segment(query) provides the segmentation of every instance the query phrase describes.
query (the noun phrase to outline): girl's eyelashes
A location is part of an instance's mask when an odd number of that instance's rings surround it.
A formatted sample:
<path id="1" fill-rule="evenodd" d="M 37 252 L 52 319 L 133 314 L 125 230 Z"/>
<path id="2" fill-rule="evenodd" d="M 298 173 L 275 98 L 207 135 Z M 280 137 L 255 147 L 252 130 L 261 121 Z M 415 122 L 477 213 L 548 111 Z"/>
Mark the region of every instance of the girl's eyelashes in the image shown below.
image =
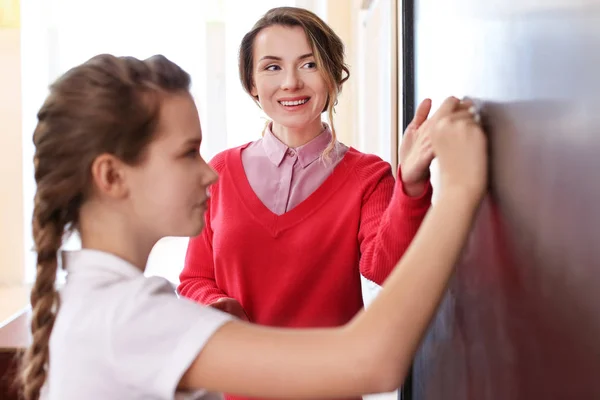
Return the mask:
<path id="1" fill-rule="evenodd" d="M 191 149 L 185 153 L 185 157 L 194 158 L 199 156 L 200 154 L 199 150 L 198 148 L 194 148 L 192 149 Z"/>

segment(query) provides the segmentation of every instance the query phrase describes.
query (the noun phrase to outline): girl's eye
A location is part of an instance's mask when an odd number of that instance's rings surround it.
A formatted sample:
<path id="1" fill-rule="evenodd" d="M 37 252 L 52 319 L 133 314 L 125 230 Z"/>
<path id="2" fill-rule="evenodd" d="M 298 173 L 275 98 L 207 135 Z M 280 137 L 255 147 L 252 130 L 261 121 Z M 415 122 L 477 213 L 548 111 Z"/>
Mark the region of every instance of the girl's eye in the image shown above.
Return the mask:
<path id="1" fill-rule="evenodd" d="M 186 153 L 186 157 L 194 158 L 198 156 L 199 156 L 199 150 L 197 149 L 192 149 Z"/>
<path id="2" fill-rule="evenodd" d="M 266 70 L 271 71 L 275 71 L 280 69 L 279 66 L 275 65 L 268 65 L 270 66 L 266 67 Z"/>
<path id="3" fill-rule="evenodd" d="M 314 62 L 309 62 L 305 64 L 304 63 L 304 67 L 309 69 L 313 69 L 316 68 L 316 63 Z"/>

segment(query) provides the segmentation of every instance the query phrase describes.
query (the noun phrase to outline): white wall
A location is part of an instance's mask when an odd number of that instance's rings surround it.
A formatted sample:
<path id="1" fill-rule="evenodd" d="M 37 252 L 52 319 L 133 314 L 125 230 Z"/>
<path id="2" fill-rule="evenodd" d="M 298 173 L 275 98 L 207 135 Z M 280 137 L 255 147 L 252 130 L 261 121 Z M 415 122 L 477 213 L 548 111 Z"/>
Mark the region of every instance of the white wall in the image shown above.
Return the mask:
<path id="1" fill-rule="evenodd" d="M 22 218 L 24 205 L 21 156 L 22 152 L 21 133 L 21 113 L 20 32 L 18 27 L 0 27 L 0 64 L 1 68 L 0 79 L 0 143 L 0 205 L 0 286 L 20 283 L 23 279 L 23 269 L 13 267 L 23 265 L 24 252 L 23 241 L 23 223 Z"/>

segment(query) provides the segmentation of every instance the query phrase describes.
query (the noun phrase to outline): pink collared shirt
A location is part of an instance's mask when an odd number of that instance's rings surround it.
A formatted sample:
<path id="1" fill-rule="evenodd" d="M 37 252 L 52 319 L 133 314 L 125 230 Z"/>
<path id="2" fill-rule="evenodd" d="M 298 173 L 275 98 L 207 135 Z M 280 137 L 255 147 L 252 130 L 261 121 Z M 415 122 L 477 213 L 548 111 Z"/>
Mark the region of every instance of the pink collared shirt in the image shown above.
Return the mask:
<path id="1" fill-rule="evenodd" d="M 281 215 L 291 210 L 311 195 L 325 180 L 331 173 L 347 152 L 348 147 L 337 141 L 328 161 L 319 157 L 331 141 L 332 133 L 328 127 L 315 138 L 306 144 L 295 149 L 290 148 L 274 136 L 271 130 L 268 126 L 263 137 L 252 143 L 246 148 L 241 153 L 243 167 L 250 185 L 257 196 L 267 208 L 277 215 Z"/>

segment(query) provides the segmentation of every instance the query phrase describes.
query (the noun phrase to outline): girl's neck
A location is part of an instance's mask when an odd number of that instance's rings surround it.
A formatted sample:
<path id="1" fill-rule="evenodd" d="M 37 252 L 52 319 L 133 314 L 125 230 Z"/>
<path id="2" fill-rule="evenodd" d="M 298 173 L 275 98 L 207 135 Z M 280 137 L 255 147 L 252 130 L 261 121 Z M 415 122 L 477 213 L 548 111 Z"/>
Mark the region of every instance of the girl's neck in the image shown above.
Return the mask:
<path id="1" fill-rule="evenodd" d="M 129 222 L 128 215 L 122 215 L 114 210 L 108 210 L 104 207 L 91 203 L 83 206 L 80 213 L 79 231 L 81 238 L 82 248 L 93 249 L 110 253 L 121 258 L 144 271 L 146 266 L 149 254 L 157 240 L 146 239 L 133 228 Z"/>

